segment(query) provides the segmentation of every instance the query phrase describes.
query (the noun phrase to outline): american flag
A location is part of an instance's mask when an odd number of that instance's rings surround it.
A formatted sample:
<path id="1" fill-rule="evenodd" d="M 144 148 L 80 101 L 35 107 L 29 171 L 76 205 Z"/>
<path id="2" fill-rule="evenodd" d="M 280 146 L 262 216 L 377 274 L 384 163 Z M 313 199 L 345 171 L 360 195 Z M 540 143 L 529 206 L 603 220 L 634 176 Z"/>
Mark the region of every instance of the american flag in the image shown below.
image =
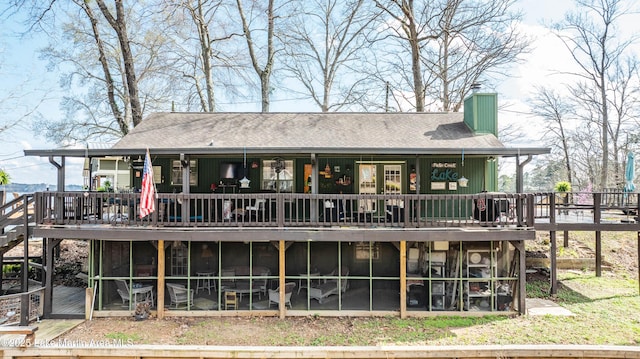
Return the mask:
<path id="1" fill-rule="evenodd" d="M 154 184 L 153 179 L 153 170 L 148 148 L 145 157 L 142 182 L 140 205 L 140 218 L 143 218 L 151 213 L 155 211 L 155 207 L 156 193 Z"/>

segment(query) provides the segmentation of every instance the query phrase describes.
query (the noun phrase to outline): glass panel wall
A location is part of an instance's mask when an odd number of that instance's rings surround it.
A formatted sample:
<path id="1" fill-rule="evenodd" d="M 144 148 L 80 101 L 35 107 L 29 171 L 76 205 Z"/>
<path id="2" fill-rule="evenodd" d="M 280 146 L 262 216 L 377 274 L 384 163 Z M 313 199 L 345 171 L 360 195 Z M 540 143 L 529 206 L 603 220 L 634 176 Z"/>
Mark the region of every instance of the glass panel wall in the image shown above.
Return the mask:
<path id="1" fill-rule="evenodd" d="M 97 282 L 99 292 L 98 307 L 103 310 L 123 310 L 130 311 L 134 310 L 139 303 L 147 303 L 151 309 L 156 305 L 157 290 L 156 286 L 157 280 L 157 252 L 153 245 L 149 242 L 113 241 L 92 241 L 94 255 L 92 264 L 94 271 L 100 278 Z"/>
<path id="2" fill-rule="evenodd" d="M 372 255 L 371 260 L 366 262 L 370 267 L 371 278 L 370 283 L 371 290 L 370 294 L 371 302 L 370 310 L 380 311 L 399 310 L 400 306 L 399 289 L 400 270 L 399 266 L 400 260 L 399 242 L 393 243 L 375 242 L 371 244 L 371 251 Z M 379 252 L 379 257 L 374 256 L 375 252 Z"/>
<path id="3" fill-rule="evenodd" d="M 517 310 L 514 294 L 518 283 L 517 273 L 519 257 L 513 245 L 508 242 L 488 242 L 451 242 L 411 243 L 407 249 L 407 310 L 412 311 L 506 311 Z"/>
<path id="4" fill-rule="evenodd" d="M 165 308 L 172 310 L 189 310 L 194 309 L 194 303 L 195 289 L 191 280 L 191 249 L 193 245 L 191 242 L 183 241 L 169 241 L 165 243 L 165 286 Z"/>
<path id="5" fill-rule="evenodd" d="M 219 242 L 192 242 L 190 248 L 190 283 L 193 290 L 193 305 L 192 310 L 218 310 L 218 299 L 218 263 Z M 182 293 L 185 293 L 183 289 Z"/>
<path id="6" fill-rule="evenodd" d="M 157 288 L 157 242 L 143 241 L 92 241 L 92 276 L 99 276 L 97 282 L 99 293 L 96 309 L 132 311 L 140 301 L 149 303 L 153 309 L 157 304 L 158 290 L 165 290 L 165 308 L 169 310 L 277 310 L 279 301 L 279 242 L 193 242 L 181 241 L 165 242 L 165 288 Z M 288 309 L 314 311 L 400 311 L 400 242 L 326 242 L 306 241 L 288 243 L 285 247 L 285 281 L 287 285 L 285 298 Z M 511 242 L 444 242 L 408 242 L 406 259 L 406 307 L 409 312 L 432 311 L 466 311 L 475 312 L 516 311 L 518 300 L 516 296 L 518 285 L 519 253 Z"/>
<path id="7" fill-rule="evenodd" d="M 255 242 L 251 244 L 251 250 L 252 266 L 250 284 L 252 289 L 251 308 L 253 310 L 277 309 L 276 303 L 270 302 L 270 298 L 274 299 L 279 295 L 278 291 L 279 273 L 279 261 L 278 242 Z"/>

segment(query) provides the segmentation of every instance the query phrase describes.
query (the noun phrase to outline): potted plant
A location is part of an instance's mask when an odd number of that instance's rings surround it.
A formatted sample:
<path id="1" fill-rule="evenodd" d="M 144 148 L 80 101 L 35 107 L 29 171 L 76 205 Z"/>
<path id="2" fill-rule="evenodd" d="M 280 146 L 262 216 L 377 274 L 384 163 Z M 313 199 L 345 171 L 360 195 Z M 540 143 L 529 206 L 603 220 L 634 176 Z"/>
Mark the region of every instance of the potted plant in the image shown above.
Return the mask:
<path id="1" fill-rule="evenodd" d="M 136 321 L 144 320 L 148 318 L 150 314 L 150 304 L 147 302 L 142 302 L 137 304 L 135 309 L 134 316 Z"/>
<path id="2" fill-rule="evenodd" d="M 554 190 L 560 194 L 558 195 L 562 198 L 562 202 L 564 206 L 565 205 L 569 202 L 568 201 L 567 193 L 571 191 L 571 186 L 570 182 L 566 181 L 560 181 L 555 184 Z M 566 214 L 567 212 L 565 209 L 564 213 Z"/>
<path id="3" fill-rule="evenodd" d="M 566 181 L 560 181 L 556 183 L 554 189 L 555 191 L 560 193 L 562 197 L 566 196 L 566 193 L 571 191 L 571 186 L 570 182 Z"/>

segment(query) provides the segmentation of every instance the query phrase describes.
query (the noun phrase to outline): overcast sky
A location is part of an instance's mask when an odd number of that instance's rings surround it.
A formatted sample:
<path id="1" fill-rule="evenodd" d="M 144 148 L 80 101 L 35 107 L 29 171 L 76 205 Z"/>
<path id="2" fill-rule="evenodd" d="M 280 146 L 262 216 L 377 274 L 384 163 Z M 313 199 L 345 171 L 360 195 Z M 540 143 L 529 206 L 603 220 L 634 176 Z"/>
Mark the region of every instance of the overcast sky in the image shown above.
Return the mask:
<path id="1" fill-rule="evenodd" d="M 498 91 L 500 106 L 505 107 L 499 114 L 499 120 L 503 123 L 514 121 L 530 123 L 532 119 L 526 115 L 526 103 L 531 89 L 535 85 L 559 80 L 551 75 L 559 66 L 571 64 L 571 60 L 563 45 L 540 24 L 544 20 L 559 20 L 571 5 L 572 0 L 519 0 L 518 5 L 526 13 L 521 29 L 534 38 L 534 49 L 531 54 L 526 55 L 524 63 L 513 68 L 510 72 L 512 77 L 500 84 Z M 31 107 L 42 101 L 38 110 L 48 118 L 60 118 L 59 103 L 62 97 L 57 90 L 58 74 L 47 71 L 45 62 L 39 60 L 37 50 L 47 44 L 45 37 L 24 41 L 11 36 L 11 32 L 16 28 L 14 24 L 4 24 L 0 31 L 0 100 L 0 117 L 4 113 L 20 113 L 25 111 L 21 104 L 27 102 Z M 58 147 L 58 145 L 37 137 L 28 129 L 16 129 L 8 135 L 0 135 L 0 168 L 4 168 L 12 176 L 12 182 L 21 183 L 56 183 L 56 171 L 46 158 L 23 157 L 24 149 L 41 149 Z M 82 159 L 67 159 L 67 184 L 82 184 Z M 296 105 L 297 101 L 289 103 L 281 101 L 272 104 L 272 111 L 290 112 L 300 110 Z M 27 94 L 21 98 L 6 100 L 10 93 Z"/>

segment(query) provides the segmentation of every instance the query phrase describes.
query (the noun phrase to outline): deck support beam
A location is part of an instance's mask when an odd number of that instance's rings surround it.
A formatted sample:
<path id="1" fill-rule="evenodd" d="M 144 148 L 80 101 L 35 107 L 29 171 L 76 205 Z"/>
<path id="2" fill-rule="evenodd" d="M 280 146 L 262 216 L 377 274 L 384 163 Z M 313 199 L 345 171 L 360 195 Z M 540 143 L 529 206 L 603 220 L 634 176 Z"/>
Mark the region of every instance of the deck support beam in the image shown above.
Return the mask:
<path id="1" fill-rule="evenodd" d="M 286 316 L 286 307 L 285 298 L 286 294 L 285 292 L 286 288 L 285 283 L 285 255 L 286 249 L 284 240 L 279 240 L 279 315 L 280 319 L 284 319 Z"/>
<path id="2" fill-rule="evenodd" d="M 550 233 L 550 295 L 555 296 L 557 293 L 557 240 L 556 236 L 557 232 L 553 229 Z M 550 224 L 555 226 L 556 222 L 556 208 L 555 201 L 556 199 L 555 194 L 552 194 L 550 198 Z"/>
<path id="3" fill-rule="evenodd" d="M 158 319 L 163 319 L 165 315 L 164 308 L 164 304 L 165 300 L 164 296 L 165 280 L 165 249 L 164 240 L 158 240 L 158 255 L 157 286 L 157 315 Z"/>
<path id="4" fill-rule="evenodd" d="M 406 277 L 406 250 L 407 252 L 406 244 L 406 240 L 402 240 L 400 243 L 400 304 L 400 317 L 403 319 L 407 317 L 407 307 L 406 298 L 407 294 L 406 289 L 406 282 L 407 284 Z"/>
<path id="5" fill-rule="evenodd" d="M 514 243 L 519 253 L 519 264 L 518 287 L 518 309 L 520 314 L 526 314 L 526 256 L 526 252 L 525 245 L 524 241 L 518 241 Z"/>
<path id="6" fill-rule="evenodd" d="M 53 299 L 53 284 L 54 262 L 53 257 L 55 248 L 62 242 L 62 239 L 47 238 L 43 238 L 43 242 L 45 242 L 45 247 L 44 251 L 46 252 L 45 257 L 45 285 L 44 294 L 43 315 L 46 319 L 52 314 L 53 310 L 52 297 Z"/>
<path id="7" fill-rule="evenodd" d="M 555 231 L 551 231 L 550 234 L 550 287 L 551 285 L 550 292 L 551 295 L 557 295 L 557 240 L 556 236 L 557 232 Z"/>
<path id="8" fill-rule="evenodd" d="M 599 230 L 595 232 L 595 248 L 596 264 L 595 262 L 596 277 L 601 277 L 602 273 L 602 247 L 601 249 L 602 241 L 602 231 Z M 601 205 L 602 193 L 594 193 L 594 222 L 596 225 L 601 223 Z"/>

